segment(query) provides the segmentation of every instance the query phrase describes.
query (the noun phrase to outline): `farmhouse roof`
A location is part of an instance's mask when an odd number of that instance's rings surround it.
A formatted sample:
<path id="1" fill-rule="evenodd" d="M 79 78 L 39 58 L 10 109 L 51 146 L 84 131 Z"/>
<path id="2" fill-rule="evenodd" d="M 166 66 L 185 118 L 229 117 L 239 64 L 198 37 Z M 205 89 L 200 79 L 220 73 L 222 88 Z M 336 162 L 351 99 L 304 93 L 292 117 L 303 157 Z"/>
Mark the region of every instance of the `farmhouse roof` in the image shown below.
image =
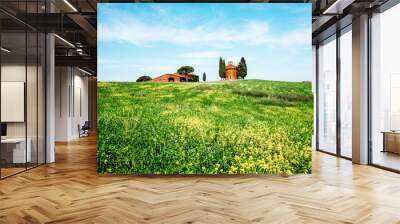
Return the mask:
<path id="1" fill-rule="evenodd" d="M 174 74 L 164 74 L 157 77 L 155 77 L 155 79 L 158 78 L 165 76 L 170 76 L 181 77 L 192 76 L 190 75 L 184 75 L 176 73 L 172 73 Z"/>

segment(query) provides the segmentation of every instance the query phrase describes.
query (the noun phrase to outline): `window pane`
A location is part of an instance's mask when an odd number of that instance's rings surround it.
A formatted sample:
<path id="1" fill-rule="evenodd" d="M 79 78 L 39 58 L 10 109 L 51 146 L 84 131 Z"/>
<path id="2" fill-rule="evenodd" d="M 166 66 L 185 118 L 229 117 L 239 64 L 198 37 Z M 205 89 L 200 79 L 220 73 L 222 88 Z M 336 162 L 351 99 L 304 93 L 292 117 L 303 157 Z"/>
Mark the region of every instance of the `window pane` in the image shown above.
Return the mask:
<path id="1" fill-rule="evenodd" d="M 351 30 L 343 34 L 340 38 L 340 88 L 340 110 L 341 132 L 341 155 L 347 157 L 352 158 L 352 35 Z"/>
<path id="2" fill-rule="evenodd" d="M 392 8 L 380 14 L 375 15 L 372 19 L 372 61 L 372 97 L 371 101 L 372 107 L 372 162 L 375 164 L 394 169 L 400 170 L 400 113 L 399 109 L 400 89 L 400 65 L 398 56 L 400 51 L 400 32 L 398 32 L 398 21 L 400 21 L 400 3 Z"/>
<path id="3" fill-rule="evenodd" d="M 27 32 L 27 46 L 28 52 L 27 59 L 27 79 L 26 83 L 27 89 L 26 99 L 27 107 L 27 132 L 28 150 L 30 147 L 30 159 L 27 164 L 28 168 L 33 167 L 37 165 L 37 156 L 38 158 L 37 149 L 37 135 L 38 129 L 37 122 L 38 122 L 37 118 L 38 114 L 37 101 L 38 96 L 37 82 L 38 77 L 37 76 L 38 70 L 37 65 L 38 59 L 37 55 L 38 51 L 37 46 L 38 37 L 36 32 Z"/>
<path id="4" fill-rule="evenodd" d="M 336 42 L 334 38 L 332 40 L 325 44 L 319 46 L 318 51 L 318 61 L 319 65 L 318 90 L 318 114 L 319 118 L 318 125 L 319 129 L 318 130 L 318 143 L 319 149 L 332 153 L 336 153 Z"/>

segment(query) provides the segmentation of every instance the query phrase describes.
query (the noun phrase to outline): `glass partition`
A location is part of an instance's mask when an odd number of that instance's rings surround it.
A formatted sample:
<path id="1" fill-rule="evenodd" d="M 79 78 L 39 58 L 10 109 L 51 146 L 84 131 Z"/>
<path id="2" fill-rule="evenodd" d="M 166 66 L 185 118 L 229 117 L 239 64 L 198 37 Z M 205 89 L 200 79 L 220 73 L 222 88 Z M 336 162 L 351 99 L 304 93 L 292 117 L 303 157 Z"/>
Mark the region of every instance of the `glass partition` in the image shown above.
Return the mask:
<path id="1" fill-rule="evenodd" d="M 2 49 L 1 64 L 1 105 L 0 109 L 1 113 L 1 127 L 2 131 L 1 142 L 1 174 L 3 178 L 25 170 L 26 168 L 26 162 L 31 162 L 31 150 L 27 149 L 26 132 L 26 112 L 25 108 L 26 90 L 26 76 L 27 72 L 26 61 L 26 32 L 16 32 L 4 33 L 1 34 L 1 45 Z"/>
<path id="2" fill-rule="evenodd" d="M 37 132 L 38 130 L 37 137 L 37 142 L 38 152 L 37 161 L 39 165 L 45 163 L 46 156 L 45 145 L 45 101 L 46 97 L 45 95 L 46 91 L 45 90 L 46 86 L 45 81 L 46 81 L 45 76 L 46 55 L 45 48 L 46 41 L 44 33 L 38 33 L 38 63 L 37 67 L 38 71 L 37 78 L 37 104 L 38 102 L 37 109 Z"/>
<path id="3" fill-rule="evenodd" d="M 336 83 L 336 36 L 333 36 L 323 43 L 319 45 L 318 50 L 318 125 L 318 149 L 324 151 L 331 153 L 336 153 Z"/>
<path id="4" fill-rule="evenodd" d="M 10 16 L 0 12 L 0 45 L 1 49 L 0 66 L 0 88 L 1 92 L 0 103 L 1 136 L 0 153 L 0 177 L 1 179 L 37 166 L 37 165 L 45 163 L 45 61 L 46 57 L 45 46 L 46 42 L 45 35 L 37 30 Z M 16 9 L 18 13 L 39 13 L 43 11 L 43 1 L 31 1 L 27 3 L 26 1 L 20 1 L 16 6 L 13 2 L 9 3 L 1 2 L 0 7 L 5 6 Z"/>

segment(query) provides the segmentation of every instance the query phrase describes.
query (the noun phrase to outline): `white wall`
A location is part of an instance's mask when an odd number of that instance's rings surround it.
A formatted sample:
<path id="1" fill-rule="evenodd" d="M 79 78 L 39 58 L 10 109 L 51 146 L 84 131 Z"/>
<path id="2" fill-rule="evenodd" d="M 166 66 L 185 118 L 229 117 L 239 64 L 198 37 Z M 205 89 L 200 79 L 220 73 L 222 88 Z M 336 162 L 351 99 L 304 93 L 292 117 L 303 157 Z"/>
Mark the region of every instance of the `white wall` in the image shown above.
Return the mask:
<path id="1" fill-rule="evenodd" d="M 56 76 L 55 107 L 55 116 L 56 124 L 55 141 L 67 141 L 79 138 L 78 125 L 83 125 L 88 119 L 88 78 L 81 72 L 78 69 L 70 67 L 56 67 Z"/>
<path id="2" fill-rule="evenodd" d="M 88 121 L 88 79 L 86 76 L 82 76 L 82 72 L 77 75 L 76 74 L 77 70 L 75 70 L 74 81 L 74 102 L 74 106 L 73 110 L 75 110 L 73 114 L 72 125 L 71 136 L 79 137 L 79 133 L 77 127 L 79 123 L 81 126 L 86 122 L 84 121 Z"/>
<path id="3" fill-rule="evenodd" d="M 70 82 L 69 68 L 65 67 L 56 67 L 55 70 L 55 128 L 55 141 L 68 141 L 69 124 L 68 126 L 69 109 L 69 105 L 68 101 L 70 100 L 68 94 L 71 81 Z"/>

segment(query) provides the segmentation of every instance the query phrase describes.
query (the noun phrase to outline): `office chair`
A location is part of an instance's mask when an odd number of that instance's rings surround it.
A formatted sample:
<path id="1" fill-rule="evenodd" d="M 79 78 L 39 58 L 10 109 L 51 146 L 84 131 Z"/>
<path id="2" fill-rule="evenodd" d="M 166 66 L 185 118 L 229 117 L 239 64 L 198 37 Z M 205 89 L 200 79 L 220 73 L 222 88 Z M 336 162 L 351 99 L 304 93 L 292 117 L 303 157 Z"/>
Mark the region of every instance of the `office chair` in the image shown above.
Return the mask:
<path id="1" fill-rule="evenodd" d="M 82 137 L 87 137 L 89 134 L 90 124 L 89 126 L 89 121 L 85 121 L 84 125 L 81 128 L 79 124 L 78 126 L 79 132 L 79 138 Z"/>

